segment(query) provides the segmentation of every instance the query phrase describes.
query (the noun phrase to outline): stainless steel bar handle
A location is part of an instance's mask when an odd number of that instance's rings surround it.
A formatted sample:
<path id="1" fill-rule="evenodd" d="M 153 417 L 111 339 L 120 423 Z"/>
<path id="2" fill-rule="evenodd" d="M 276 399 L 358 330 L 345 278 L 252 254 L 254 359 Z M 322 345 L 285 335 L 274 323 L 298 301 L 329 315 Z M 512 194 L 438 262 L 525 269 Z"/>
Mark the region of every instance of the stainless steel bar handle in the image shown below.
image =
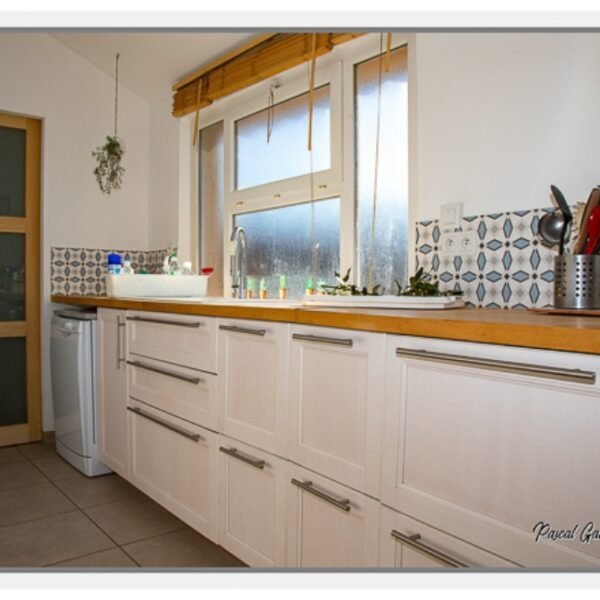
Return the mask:
<path id="1" fill-rule="evenodd" d="M 171 325 L 190 328 L 198 328 L 205 324 L 201 321 L 187 322 L 164 319 L 153 318 L 136 316 L 128 316 L 127 320 L 139 322 L 144 322 L 158 324 Z"/>
<path id="2" fill-rule="evenodd" d="M 420 552 L 450 567 L 457 568 L 468 568 L 470 566 L 444 553 L 427 545 L 420 541 L 421 537 L 418 533 L 410 536 L 402 533 L 396 530 L 392 530 L 391 533 L 392 537 Z"/>
<path id="3" fill-rule="evenodd" d="M 336 338 L 324 336 L 320 336 L 307 334 L 293 334 L 292 338 L 296 340 L 334 345 L 348 347 L 353 347 L 353 340 L 349 338 Z"/>
<path id="4" fill-rule="evenodd" d="M 127 410 L 132 412 L 137 415 L 153 422 L 182 436 L 187 438 L 195 442 L 197 442 L 203 439 L 200 435 L 189 431 L 179 427 L 143 411 L 137 407 L 131 407 L 127 406 Z"/>
<path id="5" fill-rule="evenodd" d="M 121 320 L 121 316 L 117 314 L 117 370 L 121 370 L 121 364 L 125 361 L 125 357 L 122 356 L 122 330 L 124 330 L 126 323 Z"/>
<path id="6" fill-rule="evenodd" d="M 266 461 L 252 458 L 252 457 L 245 455 L 241 453 L 235 448 L 220 447 L 219 450 L 224 453 L 230 456 L 246 463 L 258 469 L 263 470 L 266 464 Z"/>
<path id="7" fill-rule="evenodd" d="M 160 368 L 137 361 L 127 360 L 127 364 L 132 366 L 152 372 L 184 381 L 192 384 L 197 385 L 204 382 L 204 380 L 198 377 L 185 375 L 168 370 Z"/>
<path id="8" fill-rule="evenodd" d="M 339 499 L 332 496 L 313 487 L 313 483 L 310 481 L 302 481 L 292 478 L 291 483 L 311 494 L 327 502 L 338 508 L 347 512 L 351 511 L 350 500 L 348 499 Z"/>
<path id="9" fill-rule="evenodd" d="M 396 348 L 396 356 L 419 360 L 464 366 L 537 377 L 593 385 L 596 380 L 596 373 L 590 371 L 535 365 L 481 358 L 402 348 Z"/>
<path id="10" fill-rule="evenodd" d="M 230 325 L 220 325 L 219 328 L 221 330 L 247 334 L 261 336 L 265 336 L 267 330 L 263 329 L 256 329 L 236 326 Z"/>

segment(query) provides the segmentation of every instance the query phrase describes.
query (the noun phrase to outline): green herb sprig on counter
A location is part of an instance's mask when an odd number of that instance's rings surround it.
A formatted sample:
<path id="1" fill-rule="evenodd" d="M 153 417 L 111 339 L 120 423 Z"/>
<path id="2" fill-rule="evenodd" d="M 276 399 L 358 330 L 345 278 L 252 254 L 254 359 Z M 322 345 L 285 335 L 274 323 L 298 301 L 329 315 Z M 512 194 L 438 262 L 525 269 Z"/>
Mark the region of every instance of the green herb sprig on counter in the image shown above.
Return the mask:
<path id="1" fill-rule="evenodd" d="M 402 285 L 395 279 L 397 290 L 396 296 L 412 296 L 425 297 L 448 296 L 457 296 L 463 294 L 462 290 L 453 290 L 441 291 L 439 288 L 439 282 L 431 282 L 431 275 L 425 273 L 422 267 L 417 270 L 414 276 L 410 277 L 408 286 L 403 289 Z"/>
<path id="2" fill-rule="evenodd" d="M 354 284 L 349 284 L 351 268 L 349 268 L 343 278 L 338 271 L 334 273 L 335 277 L 338 282 L 335 286 L 331 285 L 321 284 L 321 289 L 328 295 L 362 296 L 378 296 L 383 295 L 384 289 L 380 284 L 373 287 L 370 292 L 365 285 L 361 288 L 360 288 Z"/>

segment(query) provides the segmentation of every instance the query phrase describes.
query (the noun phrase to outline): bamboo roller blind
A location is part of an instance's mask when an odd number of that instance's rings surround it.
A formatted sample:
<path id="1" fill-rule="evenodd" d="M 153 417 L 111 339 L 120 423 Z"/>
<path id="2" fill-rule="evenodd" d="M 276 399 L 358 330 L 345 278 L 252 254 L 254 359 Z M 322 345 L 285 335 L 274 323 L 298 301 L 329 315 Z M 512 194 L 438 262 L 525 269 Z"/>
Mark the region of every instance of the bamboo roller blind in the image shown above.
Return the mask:
<path id="1" fill-rule="evenodd" d="M 173 86 L 173 116 L 181 117 L 207 106 L 217 99 L 238 91 L 310 60 L 313 55 L 313 33 L 281 33 L 279 34 L 264 34 L 181 80 Z M 360 36 L 355 33 L 317 33 L 315 43 L 315 56 L 320 56 L 329 52 L 337 45 Z"/>

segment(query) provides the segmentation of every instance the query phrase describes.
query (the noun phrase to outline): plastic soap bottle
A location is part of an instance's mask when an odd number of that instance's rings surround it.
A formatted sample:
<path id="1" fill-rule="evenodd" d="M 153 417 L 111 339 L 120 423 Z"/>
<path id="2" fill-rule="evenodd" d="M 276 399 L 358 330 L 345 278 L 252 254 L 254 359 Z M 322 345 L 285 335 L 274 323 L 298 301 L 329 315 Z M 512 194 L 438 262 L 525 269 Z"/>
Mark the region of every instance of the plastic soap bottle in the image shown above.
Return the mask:
<path id="1" fill-rule="evenodd" d="M 125 275 L 132 275 L 134 274 L 134 270 L 129 260 L 125 260 L 122 270 L 122 274 Z"/>
<path id="2" fill-rule="evenodd" d="M 122 258 L 119 254 L 113 253 L 108 254 L 108 273 L 112 275 L 117 275 L 121 274 L 122 266 Z"/>
<path id="3" fill-rule="evenodd" d="M 179 263 L 177 256 L 174 252 L 170 257 L 169 262 L 169 274 L 172 275 L 177 275 L 181 274 Z"/>
<path id="4" fill-rule="evenodd" d="M 190 261 L 184 261 L 182 266 L 181 275 L 185 275 L 189 276 L 194 275 L 194 273 L 192 269 L 192 262 Z"/>

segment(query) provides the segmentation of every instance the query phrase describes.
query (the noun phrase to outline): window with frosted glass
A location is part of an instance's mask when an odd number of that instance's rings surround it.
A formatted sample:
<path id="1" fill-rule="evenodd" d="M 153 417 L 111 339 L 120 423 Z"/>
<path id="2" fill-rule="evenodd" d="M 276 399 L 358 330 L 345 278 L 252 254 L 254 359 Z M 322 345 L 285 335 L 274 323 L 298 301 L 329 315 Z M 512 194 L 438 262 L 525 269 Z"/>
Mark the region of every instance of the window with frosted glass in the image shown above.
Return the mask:
<path id="1" fill-rule="evenodd" d="M 395 279 L 404 284 L 407 278 L 408 262 L 408 76 L 406 47 L 402 47 L 391 52 L 389 72 L 381 68 L 381 93 L 379 98 L 380 59 L 385 64 L 385 54 L 355 65 L 356 153 L 357 252 L 360 285 L 368 285 L 369 258 L 373 252 L 372 285 L 380 284 L 385 286 L 385 293 L 396 293 Z M 379 149 L 374 237 L 371 241 L 376 160 L 378 104 L 380 106 Z"/>
<path id="2" fill-rule="evenodd" d="M 270 109 L 265 109 L 237 121 L 235 125 L 235 173 L 236 189 L 243 189 L 311 173 L 311 153 L 307 150 L 309 93 L 307 93 L 275 105 Z M 330 85 L 325 85 L 316 89 L 314 94 L 312 172 L 317 172 L 329 169 L 331 165 L 330 148 L 331 124 Z M 269 123 L 271 123 L 271 133 L 267 141 Z"/>
<path id="3" fill-rule="evenodd" d="M 331 282 L 333 278 L 334 271 L 339 270 L 340 210 L 340 198 L 333 198 L 312 203 L 306 203 L 236 215 L 234 221 L 235 226 L 243 227 L 247 237 L 247 255 L 248 277 L 252 279 L 257 289 L 261 278 L 265 279 L 268 297 L 278 298 L 279 279 L 282 274 L 287 278 L 289 298 L 300 298 L 304 293 L 307 280 L 311 277 Z M 317 247 L 313 255 L 312 244 L 313 239 Z M 315 261 L 315 274 L 312 273 L 313 256 Z"/>
<path id="4" fill-rule="evenodd" d="M 223 122 L 221 121 L 200 130 L 199 135 L 199 195 L 200 267 L 212 267 L 214 271 L 208 282 L 207 292 L 209 296 L 223 296 L 223 237 L 224 221 L 223 217 L 224 197 L 224 163 Z"/>

